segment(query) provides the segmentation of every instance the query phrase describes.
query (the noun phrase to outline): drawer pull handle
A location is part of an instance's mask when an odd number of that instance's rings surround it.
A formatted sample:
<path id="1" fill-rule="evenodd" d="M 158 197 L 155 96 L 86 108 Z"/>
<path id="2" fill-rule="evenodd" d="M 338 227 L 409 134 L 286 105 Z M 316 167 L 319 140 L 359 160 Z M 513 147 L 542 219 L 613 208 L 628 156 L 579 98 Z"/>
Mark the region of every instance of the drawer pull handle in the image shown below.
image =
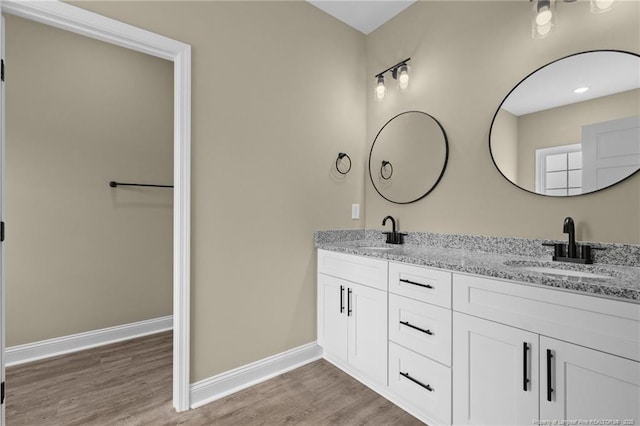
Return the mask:
<path id="1" fill-rule="evenodd" d="M 554 390 L 552 387 L 552 382 L 551 384 L 552 376 L 552 365 L 551 367 L 553 355 L 551 350 L 547 349 L 546 353 L 547 369 L 546 373 L 547 383 L 547 401 L 551 402 L 552 400 L 552 393 Z"/>
<path id="2" fill-rule="evenodd" d="M 426 384 L 426 385 L 415 379 L 411 377 L 410 377 L 409 373 L 400 372 L 400 375 L 413 382 L 427 390 L 431 392 L 435 391 L 434 390 L 429 384 Z"/>
<path id="3" fill-rule="evenodd" d="M 423 284 L 419 283 L 406 279 L 400 279 L 400 282 L 402 282 L 430 289 L 434 289 L 432 288 L 434 287 L 428 284 Z"/>
<path id="4" fill-rule="evenodd" d="M 527 373 L 528 373 L 528 355 L 529 347 L 527 343 L 528 342 L 523 342 L 523 389 L 526 393 L 529 381 Z"/>
<path id="5" fill-rule="evenodd" d="M 340 313 L 343 313 L 344 311 L 344 286 L 341 285 L 340 288 Z"/>
<path id="6" fill-rule="evenodd" d="M 349 288 L 347 292 L 347 316 L 352 316 L 352 295 L 352 289 Z"/>
<path id="7" fill-rule="evenodd" d="M 409 322 L 401 321 L 400 320 L 400 324 L 404 325 L 411 328 L 419 331 L 429 335 L 433 335 L 433 331 L 432 333 L 429 329 L 424 329 L 411 324 Z"/>

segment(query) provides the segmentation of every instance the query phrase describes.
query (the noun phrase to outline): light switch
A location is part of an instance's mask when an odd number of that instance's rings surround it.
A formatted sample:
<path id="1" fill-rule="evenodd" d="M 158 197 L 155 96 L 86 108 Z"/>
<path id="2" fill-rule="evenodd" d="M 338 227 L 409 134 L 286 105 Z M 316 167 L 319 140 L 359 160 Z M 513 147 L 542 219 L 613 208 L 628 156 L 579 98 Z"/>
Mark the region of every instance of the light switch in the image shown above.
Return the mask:
<path id="1" fill-rule="evenodd" d="M 360 205 L 358 204 L 352 204 L 352 219 L 354 219 L 355 220 L 360 218 Z"/>

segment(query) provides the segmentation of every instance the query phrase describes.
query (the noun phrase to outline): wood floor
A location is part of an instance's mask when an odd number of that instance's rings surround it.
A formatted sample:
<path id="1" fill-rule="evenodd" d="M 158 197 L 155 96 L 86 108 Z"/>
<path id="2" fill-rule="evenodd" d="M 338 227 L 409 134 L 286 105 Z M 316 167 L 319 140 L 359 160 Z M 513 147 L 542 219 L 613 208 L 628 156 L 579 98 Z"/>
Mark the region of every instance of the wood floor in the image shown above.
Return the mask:
<path id="1" fill-rule="evenodd" d="M 138 425 L 227 425 L 242 426 L 265 425 L 422 425 L 422 423 L 322 359 L 197 409 L 177 414 L 171 406 L 172 354 L 172 338 L 171 331 L 133 340 L 13 367 L 7 369 L 7 426 Z"/>

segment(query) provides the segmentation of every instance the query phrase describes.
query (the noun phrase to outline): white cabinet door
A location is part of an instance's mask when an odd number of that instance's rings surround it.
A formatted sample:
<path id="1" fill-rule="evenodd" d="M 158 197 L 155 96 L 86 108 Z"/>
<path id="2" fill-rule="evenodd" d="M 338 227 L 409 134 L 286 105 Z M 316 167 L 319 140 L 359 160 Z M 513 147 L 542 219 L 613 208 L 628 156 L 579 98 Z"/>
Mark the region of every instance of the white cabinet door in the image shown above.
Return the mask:
<path id="1" fill-rule="evenodd" d="M 398 398 L 411 407 L 413 411 L 419 413 L 423 416 L 422 420 L 428 419 L 427 424 L 447 425 L 451 423 L 451 369 L 441 364 L 394 343 L 389 342 L 389 388 Z"/>
<path id="2" fill-rule="evenodd" d="M 613 355 L 576 345 L 541 336 L 540 341 L 540 363 L 541 367 L 540 382 L 540 420 L 578 420 L 590 421 L 594 424 L 640 424 L 640 363 Z"/>
<path id="3" fill-rule="evenodd" d="M 347 362 L 347 317 L 346 308 L 347 286 L 353 284 L 342 280 L 318 273 L 318 340 L 325 352 L 343 362 Z"/>
<path id="4" fill-rule="evenodd" d="M 451 366 L 451 310 L 436 306 L 393 294 L 389 294 L 389 340 L 448 366 Z"/>
<path id="5" fill-rule="evenodd" d="M 351 365 L 368 377 L 383 385 L 387 386 L 387 292 L 356 284 L 350 283 L 347 296 L 348 330 L 348 360 Z"/>
<path id="6" fill-rule="evenodd" d="M 538 417 L 539 396 L 538 391 L 538 335 L 508 326 L 454 312 L 453 319 L 453 424 L 516 425 L 531 425 Z"/>

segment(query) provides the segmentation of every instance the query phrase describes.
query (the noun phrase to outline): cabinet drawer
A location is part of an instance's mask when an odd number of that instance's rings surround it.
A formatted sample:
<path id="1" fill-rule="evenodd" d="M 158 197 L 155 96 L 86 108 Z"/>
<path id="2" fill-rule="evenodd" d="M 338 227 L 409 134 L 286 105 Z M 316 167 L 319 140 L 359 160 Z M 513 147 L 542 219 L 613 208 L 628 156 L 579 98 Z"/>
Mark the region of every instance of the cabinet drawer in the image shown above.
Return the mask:
<path id="1" fill-rule="evenodd" d="M 389 294 L 389 339 L 414 351 L 447 365 L 451 365 L 451 311 L 440 307 L 400 296 Z"/>
<path id="2" fill-rule="evenodd" d="M 390 262 L 389 265 L 389 292 L 447 308 L 451 308 L 451 273 L 407 264 Z"/>
<path id="3" fill-rule="evenodd" d="M 453 310 L 484 318 L 559 339 L 635 360 L 640 361 L 640 304 L 613 300 L 558 290 L 462 274 L 453 274 Z"/>
<path id="4" fill-rule="evenodd" d="M 419 355 L 390 341 L 389 346 L 389 386 L 391 391 L 417 412 L 424 413 L 425 417 L 432 419 L 438 424 L 451 424 L 451 369 Z"/>
<path id="5" fill-rule="evenodd" d="M 358 256 L 321 250 L 318 250 L 318 273 L 321 273 L 387 291 L 387 262 L 381 260 Z"/>

